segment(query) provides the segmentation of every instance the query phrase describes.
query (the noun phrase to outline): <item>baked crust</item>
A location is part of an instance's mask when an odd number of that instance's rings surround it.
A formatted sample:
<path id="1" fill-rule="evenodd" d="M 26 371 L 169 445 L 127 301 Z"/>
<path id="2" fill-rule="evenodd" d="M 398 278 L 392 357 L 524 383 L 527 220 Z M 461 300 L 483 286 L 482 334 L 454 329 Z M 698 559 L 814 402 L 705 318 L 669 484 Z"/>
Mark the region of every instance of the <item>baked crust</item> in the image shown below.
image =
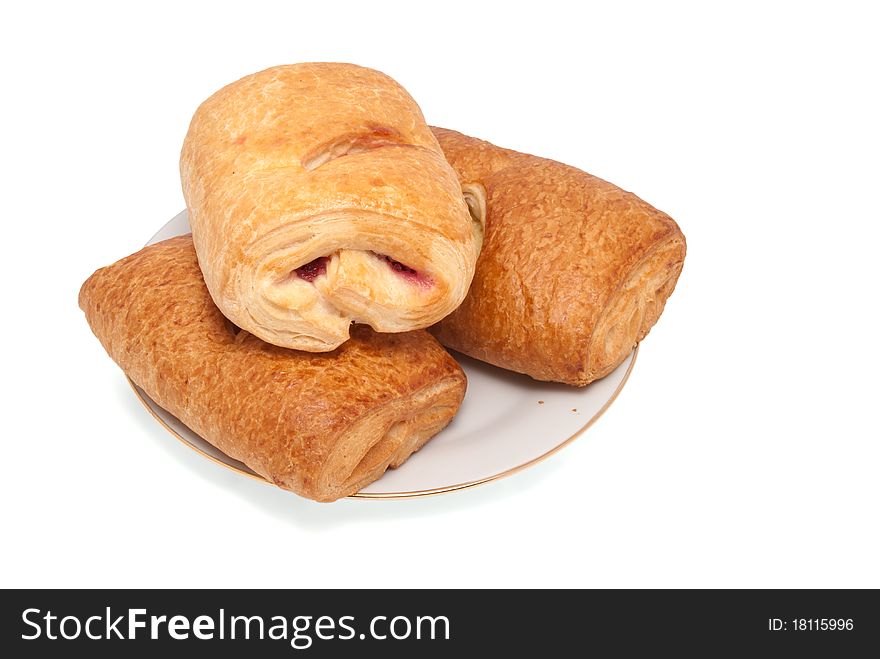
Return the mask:
<path id="1" fill-rule="evenodd" d="M 498 147 L 444 128 L 433 129 L 445 154 L 463 183 L 480 183 L 485 187 L 487 208 L 485 240 L 469 294 L 460 307 L 431 330 L 444 345 L 478 359 L 543 380 L 582 386 L 613 371 L 656 323 L 682 269 L 686 251 L 685 237 L 674 221 L 633 194 L 575 168 L 557 162 Z"/>
<path id="2" fill-rule="evenodd" d="M 466 379 L 460 367 L 426 331 L 381 335 L 366 327 L 353 328 L 351 340 L 333 352 L 317 354 L 294 351 L 268 344 L 229 323 L 213 303 L 203 281 L 190 235 L 155 244 L 91 275 L 80 291 L 79 302 L 95 335 L 126 374 L 152 398 L 206 440 L 282 488 L 319 501 L 331 501 L 355 492 L 380 477 L 389 466 L 397 467 L 451 421 L 465 393 Z"/>
<path id="3" fill-rule="evenodd" d="M 380 332 L 400 332 L 430 326 L 460 305 L 470 284 L 482 240 L 483 226 L 470 214 L 457 179 L 412 97 L 398 84 L 383 73 L 349 64 L 312 63 L 275 67 L 246 77 L 221 89 L 202 104 L 194 114 L 180 157 L 181 179 L 198 256 L 211 295 L 224 314 L 242 328 L 275 345 L 316 352 L 332 350 L 348 338 L 351 322 L 367 323 Z M 312 266 L 313 280 L 297 276 L 295 270 Z"/>

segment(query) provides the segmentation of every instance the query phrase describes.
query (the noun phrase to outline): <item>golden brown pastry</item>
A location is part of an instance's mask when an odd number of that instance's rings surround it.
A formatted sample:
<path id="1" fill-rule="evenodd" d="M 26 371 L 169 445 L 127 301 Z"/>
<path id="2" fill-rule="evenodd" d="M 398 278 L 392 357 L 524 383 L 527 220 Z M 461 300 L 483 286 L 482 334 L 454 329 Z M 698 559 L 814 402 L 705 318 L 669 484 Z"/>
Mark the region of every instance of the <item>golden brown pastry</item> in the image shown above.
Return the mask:
<path id="1" fill-rule="evenodd" d="M 470 356 L 539 379 L 583 386 L 613 371 L 657 321 L 681 271 L 686 251 L 685 238 L 676 223 L 666 214 L 616 186 L 568 165 L 502 148 L 450 130 L 434 128 L 442 149 L 463 182 L 485 185 L 487 211 L 485 240 L 470 292 L 461 306 L 431 330 L 443 344 Z"/>
<path id="2" fill-rule="evenodd" d="M 323 354 L 304 353 L 272 346 L 235 327 L 216 309 L 205 286 L 190 235 L 155 244 L 91 275 L 80 291 L 79 302 L 94 333 L 124 372 L 154 400 L 205 439 L 278 486 L 319 501 L 330 501 L 353 493 L 380 477 L 388 467 L 397 467 L 450 422 L 463 397 L 467 383 L 461 368 L 426 331 L 379 335 L 365 326 L 354 329 L 351 340 L 335 351 Z"/>
<path id="3" fill-rule="evenodd" d="M 180 163 L 182 183 L 197 253 L 211 295 L 224 314 L 239 326 L 272 344 L 315 352 L 332 350 L 348 339 L 351 322 L 367 323 L 379 332 L 400 332 L 430 326 L 461 304 L 471 281 L 483 234 L 478 202 L 471 204 L 478 217 L 472 217 L 460 185 L 415 102 L 399 84 L 380 72 L 348 64 L 315 63 L 275 67 L 246 77 L 218 91 L 197 109 L 184 143 Z"/>

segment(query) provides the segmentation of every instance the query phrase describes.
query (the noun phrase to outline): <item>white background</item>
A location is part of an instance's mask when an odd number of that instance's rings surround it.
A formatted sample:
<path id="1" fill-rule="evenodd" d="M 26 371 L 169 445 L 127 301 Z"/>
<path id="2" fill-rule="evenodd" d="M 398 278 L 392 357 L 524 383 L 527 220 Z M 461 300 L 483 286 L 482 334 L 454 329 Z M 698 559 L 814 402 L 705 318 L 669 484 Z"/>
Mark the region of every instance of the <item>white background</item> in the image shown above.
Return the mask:
<path id="1" fill-rule="evenodd" d="M 738 3 L 723 11 L 702 3 L 385 3 L 148 3 L 138 10 L 121 3 L 26 3 L 27 9 L 0 9 L 2 232 L 3 385 L 1 586 L 584 586 L 879 587 L 880 579 L 877 307 L 880 158 L 877 19 L 863 3 Z M 385 71 L 411 91 L 430 122 L 579 166 L 633 191 L 679 220 L 690 250 L 681 280 L 619 400 L 585 436 L 545 463 L 512 478 L 468 491 L 421 500 L 312 503 L 217 467 L 175 441 L 148 416 L 89 330 L 76 302 L 79 285 L 93 270 L 135 251 L 183 205 L 177 166 L 180 145 L 197 103 L 231 80 L 271 65 L 311 60 L 352 61 Z"/>

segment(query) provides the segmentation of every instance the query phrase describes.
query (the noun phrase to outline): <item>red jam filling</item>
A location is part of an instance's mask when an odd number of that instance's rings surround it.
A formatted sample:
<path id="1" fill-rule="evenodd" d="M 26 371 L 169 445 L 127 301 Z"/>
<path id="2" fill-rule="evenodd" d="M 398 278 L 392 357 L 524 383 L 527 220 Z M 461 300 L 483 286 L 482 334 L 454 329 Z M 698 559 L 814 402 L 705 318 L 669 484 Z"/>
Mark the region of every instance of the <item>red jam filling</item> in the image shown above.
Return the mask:
<path id="1" fill-rule="evenodd" d="M 411 282 L 424 286 L 430 286 L 431 280 L 414 269 L 386 255 L 373 252 L 379 259 L 387 263 L 390 268 Z M 294 270 L 295 274 L 301 279 L 308 282 L 312 282 L 318 277 L 326 273 L 329 257 L 320 257 Z"/>
<path id="2" fill-rule="evenodd" d="M 386 262 L 390 265 L 392 269 L 398 272 L 413 275 L 418 275 L 416 270 L 400 262 L 395 260 L 388 256 L 379 254 L 378 257 Z"/>
<path id="3" fill-rule="evenodd" d="M 302 279 L 309 282 L 313 282 L 317 277 L 326 273 L 327 265 L 329 258 L 327 257 L 320 257 L 300 267 L 295 270 L 296 274 Z"/>
<path id="4" fill-rule="evenodd" d="M 390 268 L 412 283 L 427 287 L 432 284 L 430 278 L 411 267 L 396 260 L 386 255 L 373 252 L 377 257 L 388 264 Z"/>

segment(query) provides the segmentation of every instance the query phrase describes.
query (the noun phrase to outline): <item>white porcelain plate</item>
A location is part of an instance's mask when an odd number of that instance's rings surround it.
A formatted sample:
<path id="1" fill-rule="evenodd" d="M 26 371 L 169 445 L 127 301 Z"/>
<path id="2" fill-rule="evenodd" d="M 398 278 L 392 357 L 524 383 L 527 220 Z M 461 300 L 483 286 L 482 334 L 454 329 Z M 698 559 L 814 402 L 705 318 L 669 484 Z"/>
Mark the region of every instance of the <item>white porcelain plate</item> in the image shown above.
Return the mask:
<path id="1" fill-rule="evenodd" d="M 580 435 L 608 408 L 624 385 L 632 369 L 638 350 L 637 346 L 618 368 L 606 377 L 581 389 L 558 384 L 537 382 L 526 376 L 506 371 L 455 353 L 468 378 L 467 396 L 451 424 L 396 470 L 388 470 L 384 476 L 353 496 L 363 498 L 403 498 L 448 492 L 481 484 L 509 475 L 534 464 L 554 453 Z M 230 458 L 207 442 L 154 402 L 138 387 L 132 383 L 133 390 L 157 420 L 176 437 L 209 459 L 257 480 L 264 480 L 242 463 Z M 150 239 L 149 244 L 189 232 L 187 213 L 183 210 Z"/>

